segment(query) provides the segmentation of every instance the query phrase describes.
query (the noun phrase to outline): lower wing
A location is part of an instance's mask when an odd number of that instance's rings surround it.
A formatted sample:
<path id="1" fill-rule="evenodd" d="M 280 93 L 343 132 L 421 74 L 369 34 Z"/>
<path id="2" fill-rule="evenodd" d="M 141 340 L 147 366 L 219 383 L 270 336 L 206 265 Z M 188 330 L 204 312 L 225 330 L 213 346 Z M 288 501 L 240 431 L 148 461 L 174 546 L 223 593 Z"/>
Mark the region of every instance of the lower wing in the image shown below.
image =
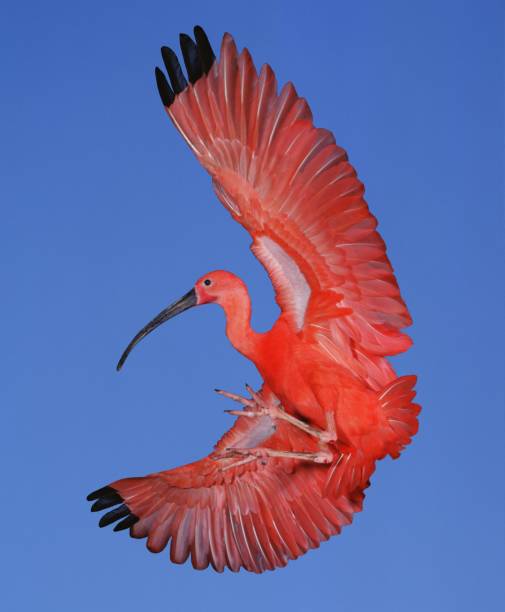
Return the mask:
<path id="1" fill-rule="evenodd" d="M 213 453 L 201 460 L 184 466 L 146 476 L 119 480 L 90 494 L 87 500 L 94 501 L 92 511 L 111 509 L 99 520 L 102 527 L 118 521 L 113 530 L 129 529 L 133 538 L 147 538 L 147 548 L 152 552 L 161 552 L 170 543 L 170 559 L 176 563 L 183 563 L 190 557 L 194 568 L 203 569 L 210 565 L 220 573 L 227 567 L 234 572 L 242 568 L 258 573 L 285 565 L 339 532 L 343 526 L 351 523 L 354 513 L 361 510 L 364 497 L 362 490 L 357 489 L 335 498 L 324 492 L 329 467 L 293 460 L 267 458 L 240 465 L 236 458 L 219 458 L 228 447 L 254 448 L 260 445 L 288 450 L 306 450 L 314 442 L 284 423 L 277 425 L 268 415 L 255 418 L 239 417 L 230 431 L 218 442 Z"/>

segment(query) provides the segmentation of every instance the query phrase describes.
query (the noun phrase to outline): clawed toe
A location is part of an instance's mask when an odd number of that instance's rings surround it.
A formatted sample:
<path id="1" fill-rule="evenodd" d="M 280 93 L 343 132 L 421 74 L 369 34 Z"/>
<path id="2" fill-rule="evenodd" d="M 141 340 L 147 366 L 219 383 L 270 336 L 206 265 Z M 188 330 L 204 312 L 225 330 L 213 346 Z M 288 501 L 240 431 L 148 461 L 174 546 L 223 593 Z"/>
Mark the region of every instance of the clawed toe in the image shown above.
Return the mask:
<path id="1" fill-rule="evenodd" d="M 249 408 L 254 408 L 256 404 L 253 400 L 244 397 L 234 393 L 225 391 L 220 389 L 215 389 L 215 392 L 221 395 L 239 403 Z"/>

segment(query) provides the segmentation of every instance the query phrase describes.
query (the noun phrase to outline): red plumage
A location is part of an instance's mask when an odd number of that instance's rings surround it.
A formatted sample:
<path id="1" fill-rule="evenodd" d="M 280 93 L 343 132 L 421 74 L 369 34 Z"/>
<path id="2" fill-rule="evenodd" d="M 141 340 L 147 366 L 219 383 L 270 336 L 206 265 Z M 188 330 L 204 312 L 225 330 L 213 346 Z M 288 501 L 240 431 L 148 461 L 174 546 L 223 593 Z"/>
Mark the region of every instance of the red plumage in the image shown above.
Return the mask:
<path id="1" fill-rule="evenodd" d="M 222 392 L 245 405 L 235 424 L 206 459 L 182 467 L 141 478 L 122 479 L 89 495 L 96 511 L 121 504 L 102 518 L 101 526 L 122 519 L 115 529 L 130 528 L 132 537 L 146 537 L 149 550 L 159 552 L 171 541 L 171 560 L 182 564 L 190 555 L 195 568 L 261 571 L 280 567 L 338 532 L 360 508 L 377 460 L 389 455 L 396 459 L 417 431 L 419 406 L 413 404 L 415 376 L 397 377 L 386 357 L 408 349 L 412 341 L 401 330 L 412 323 L 373 217 L 363 197 L 364 187 L 331 132 L 313 126 L 310 109 L 289 82 L 279 93 L 271 67 L 265 65 L 258 75 L 247 49 L 238 54 L 232 37 L 225 33 L 218 62 L 202 29 L 196 27 L 196 44 L 182 35 L 181 43 L 190 81 L 188 86 L 173 51 L 162 49 L 171 85 L 157 68 L 157 82 L 167 113 L 211 178 L 218 198 L 253 237 L 252 249 L 271 277 L 282 314 L 269 332 L 258 334 L 250 326 L 251 304 L 245 283 L 229 272 L 215 271 L 200 277 L 193 290 L 154 319 L 131 342 L 117 367 L 121 367 L 133 346 L 164 321 L 190 307 L 215 302 L 226 311 L 226 334 L 235 348 L 254 362 L 265 383 L 262 391 L 250 400 Z"/>

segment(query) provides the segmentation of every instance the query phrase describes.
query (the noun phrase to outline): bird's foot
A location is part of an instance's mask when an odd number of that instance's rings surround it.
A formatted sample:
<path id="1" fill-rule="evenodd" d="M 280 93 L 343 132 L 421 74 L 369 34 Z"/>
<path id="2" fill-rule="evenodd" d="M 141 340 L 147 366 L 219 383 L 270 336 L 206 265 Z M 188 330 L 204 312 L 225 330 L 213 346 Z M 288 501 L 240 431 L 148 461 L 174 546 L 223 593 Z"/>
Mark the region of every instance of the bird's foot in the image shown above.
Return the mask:
<path id="1" fill-rule="evenodd" d="M 276 404 L 267 404 L 260 395 L 253 390 L 250 386 L 246 384 L 246 389 L 251 396 L 251 399 L 229 392 L 218 389 L 214 390 L 219 394 L 243 405 L 246 408 L 242 410 L 225 410 L 228 414 L 253 418 L 266 415 L 275 420 L 283 420 L 289 423 L 295 427 L 318 439 L 320 443 L 325 444 L 336 441 L 337 437 L 334 419 L 333 416 L 327 413 L 327 430 L 316 428 L 297 418 L 291 415 L 285 411 L 280 403 Z"/>
<path id="2" fill-rule="evenodd" d="M 227 459 L 237 457 L 243 457 L 241 461 L 222 467 L 223 471 L 258 460 L 264 466 L 269 458 L 293 459 L 307 461 L 319 464 L 328 464 L 333 462 L 333 453 L 326 450 L 322 450 L 315 452 L 305 452 L 285 451 L 261 447 L 251 448 L 241 448 L 229 447 L 214 455 L 216 460 Z"/>
<path id="3" fill-rule="evenodd" d="M 258 416 L 256 408 L 256 403 L 251 399 L 249 399 L 237 394 L 219 389 L 215 388 L 216 393 L 241 404 L 249 410 L 226 410 L 224 411 L 230 414 L 235 414 L 238 416 Z"/>

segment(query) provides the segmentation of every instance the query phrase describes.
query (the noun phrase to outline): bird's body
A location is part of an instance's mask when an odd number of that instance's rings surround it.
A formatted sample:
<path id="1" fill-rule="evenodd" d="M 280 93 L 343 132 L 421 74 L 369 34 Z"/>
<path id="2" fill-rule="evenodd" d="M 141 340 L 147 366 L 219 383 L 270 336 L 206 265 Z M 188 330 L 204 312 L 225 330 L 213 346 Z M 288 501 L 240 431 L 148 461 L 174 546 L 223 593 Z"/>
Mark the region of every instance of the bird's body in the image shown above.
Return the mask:
<path id="1" fill-rule="evenodd" d="M 340 365 L 333 362 L 316 346 L 293 333 L 286 321 L 280 319 L 271 330 L 261 338 L 258 352 L 252 359 L 265 382 L 288 412 L 309 421 L 314 425 L 322 429 L 326 427 L 326 413 L 331 413 L 335 419 L 339 420 L 339 413 L 349 405 L 355 407 L 351 412 L 364 425 L 363 417 L 370 411 L 375 395 L 363 382 L 355 378 Z M 345 416 L 338 428 L 342 433 L 347 422 Z M 357 397 L 367 398 L 366 403 L 356 402 Z"/>
<path id="2" fill-rule="evenodd" d="M 265 65 L 258 76 L 247 49 L 238 55 L 233 39 L 226 33 L 218 62 L 202 29 L 197 26 L 194 40 L 181 34 L 181 47 L 188 73 L 189 85 L 173 51 L 165 47 L 161 51 L 172 85 L 158 68 L 155 75 L 162 101 L 169 116 L 212 179 L 215 193 L 236 220 L 253 236 L 252 250 L 269 273 L 282 312 L 270 331 L 258 333 L 251 328 L 251 303 L 245 283 L 229 271 L 213 271 L 201 277 L 184 297 L 163 311 L 134 337 L 117 366 L 121 367 L 132 348 L 161 323 L 193 306 L 216 302 L 225 311 L 227 336 L 235 348 L 254 363 L 265 384 L 248 399 L 226 392 L 221 393 L 244 404 L 244 410 L 230 412 L 240 417 L 207 458 L 189 465 L 141 478 L 122 479 L 89 495 L 95 511 L 119 505 L 102 517 L 101 526 L 121 519 L 114 529 L 129 528 L 133 537 L 147 537 L 149 550 L 160 552 L 171 539 L 171 560 L 182 563 L 191 555 L 193 565 L 201 570 L 210 563 L 216 570 L 245 568 L 257 572 L 281 566 L 338 532 L 359 509 L 377 461 L 388 454 L 396 459 L 417 431 L 418 406 L 413 404 L 415 376 L 397 377 L 386 357 L 406 350 L 412 342 L 401 330 L 412 322 L 402 299 L 374 219 L 363 198 L 364 187 L 330 132 L 314 127 L 308 106 L 289 82 L 278 95 L 273 71 Z"/>
<path id="3" fill-rule="evenodd" d="M 390 430 L 387 413 L 382 409 L 380 398 L 387 388 L 376 391 L 344 365 L 335 362 L 309 334 L 297 332 L 282 312 L 270 331 L 257 334 L 251 327 L 251 302 L 245 285 L 237 276 L 225 271 L 209 272 L 196 283 L 200 303 L 217 301 L 224 309 L 226 318 L 226 333 L 233 346 L 255 364 L 265 384 L 288 413 L 303 420 L 312 426 L 324 430 L 332 422 L 335 427 L 335 439 L 330 441 L 337 457 L 346 452 L 361 454 L 369 462 L 397 452 L 397 436 Z M 213 292 L 209 295 L 203 283 L 206 278 L 212 281 Z M 397 379 L 392 377 L 393 385 Z M 215 299 L 216 286 L 218 294 Z"/>

